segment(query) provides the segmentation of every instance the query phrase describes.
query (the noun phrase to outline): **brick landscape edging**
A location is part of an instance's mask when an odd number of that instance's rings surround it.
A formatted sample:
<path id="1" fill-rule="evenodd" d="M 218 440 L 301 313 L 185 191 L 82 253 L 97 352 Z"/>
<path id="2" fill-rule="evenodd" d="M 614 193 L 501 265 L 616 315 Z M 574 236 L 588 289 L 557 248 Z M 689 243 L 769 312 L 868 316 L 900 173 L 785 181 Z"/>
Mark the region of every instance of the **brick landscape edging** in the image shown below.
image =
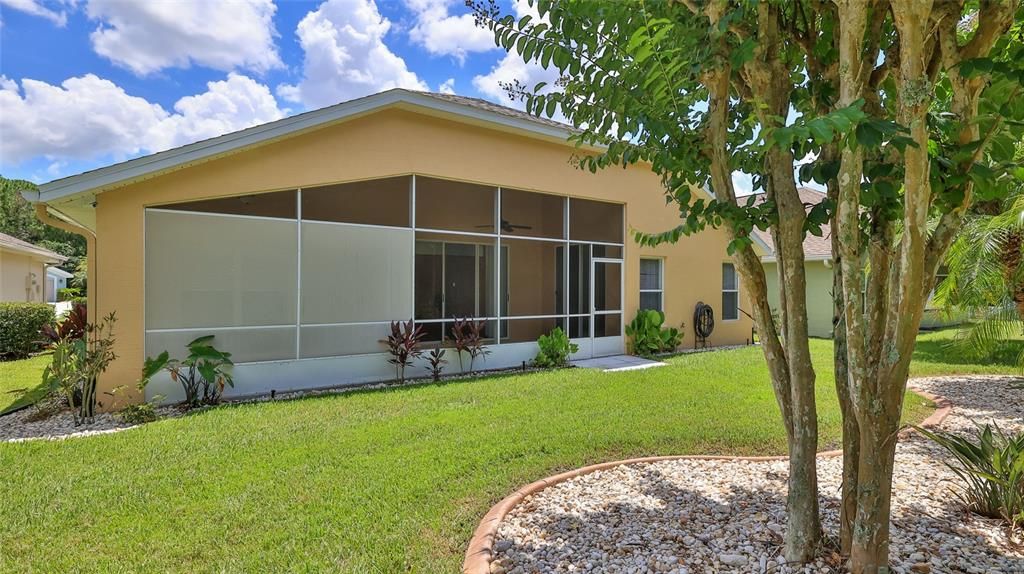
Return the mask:
<path id="1" fill-rule="evenodd" d="M 636 458 L 595 464 L 560 473 L 534 482 L 524 486 L 495 504 L 483 517 L 470 541 L 466 551 L 462 570 L 463 574 L 489 574 L 492 558 L 494 541 L 499 524 L 512 509 L 528 496 L 546 488 L 573 478 L 622 465 L 686 459 L 697 460 L 746 461 L 760 462 L 788 460 L 787 455 L 750 457 L 711 455 L 667 455 Z M 942 423 L 952 410 L 952 403 L 946 398 L 917 389 L 910 385 L 911 389 L 917 394 L 934 403 L 936 410 L 918 426 L 924 427 L 935 427 Z M 842 450 L 832 450 L 819 453 L 818 457 L 832 457 L 842 455 Z M 907 427 L 900 432 L 900 436 L 904 437 L 914 429 Z"/>

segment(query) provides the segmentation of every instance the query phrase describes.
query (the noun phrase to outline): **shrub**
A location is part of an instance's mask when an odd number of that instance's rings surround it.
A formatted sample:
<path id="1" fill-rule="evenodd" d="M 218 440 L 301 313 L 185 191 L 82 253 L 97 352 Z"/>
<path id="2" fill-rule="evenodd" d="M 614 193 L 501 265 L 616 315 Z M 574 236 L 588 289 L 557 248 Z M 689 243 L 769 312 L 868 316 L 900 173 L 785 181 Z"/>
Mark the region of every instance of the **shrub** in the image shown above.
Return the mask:
<path id="1" fill-rule="evenodd" d="M 427 359 L 433 381 L 439 381 L 443 370 L 444 366 L 448 361 L 444 358 L 446 351 L 440 347 L 436 347 L 427 354 Z"/>
<path id="2" fill-rule="evenodd" d="M 541 335 L 537 341 L 539 348 L 538 353 L 534 360 L 534 364 L 539 367 L 545 368 L 560 367 L 568 365 L 570 355 L 578 351 L 578 345 L 571 343 L 565 332 L 559 327 L 555 327 L 549 334 Z"/>
<path id="3" fill-rule="evenodd" d="M 651 356 L 658 353 L 674 351 L 681 344 L 683 335 L 680 329 L 672 327 L 668 328 L 663 328 L 665 317 L 663 312 L 655 310 L 638 310 L 636 317 L 626 326 L 625 332 L 632 340 L 633 353 L 642 356 Z"/>
<path id="4" fill-rule="evenodd" d="M 41 346 L 40 332 L 43 327 L 52 324 L 55 319 L 53 307 L 45 303 L 11 302 L 1 302 L 0 307 L 0 358 L 11 359 L 18 359 L 26 357 Z"/>
<path id="5" fill-rule="evenodd" d="M 475 360 L 480 357 L 490 354 L 490 350 L 484 344 L 483 332 L 486 326 L 485 321 L 479 321 L 469 318 L 455 318 L 451 330 L 454 348 L 458 355 L 460 364 L 460 371 L 464 371 L 463 360 L 463 354 L 469 355 L 470 361 L 470 367 L 469 372 L 473 372 Z"/>
<path id="6" fill-rule="evenodd" d="M 973 437 L 965 437 L 941 431 L 918 430 L 953 455 L 955 461 L 946 465 L 962 480 L 961 488 L 956 493 L 968 510 L 984 516 L 1004 519 L 1013 531 L 1024 524 L 1024 432 L 1014 436 L 1006 434 L 996 426 L 986 424 L 976 430 Z"/>
<path id="7" fill-rule="evenodd" d="M 84 336 L 86 327 L 88 322 L 87 307 L 83 304 L 74 304 L 68 312 L 63 318 L 58 320 L 56 326 L 50 325 L 45 325 L 41 330 L 42 336 L 51 343 L 55 343 L 63 339 L 78 339 Z"/>
<path id="8" fill-rule="evenodd" d="M 213 345 L 214 334 L 195 339 L 186 345 L 189 354 L 184 360 L 170 359 L 168 351 L 164 351 L 155 358 L 146 358 L 139 383 L 139 388 L 144 388 L 152 377 L 162 370 L 168 370 L 172 380 L 182 385 L 185 395 L 185 404 L 191 408 L 205 404 L 210 405 L 219 403 L 225 386 L 233 386 L 232 370 L 234 365 L 230 358 L 230 353 L 216 349 Z"/>
<path id="9" fill-rule="evenodd" d="M 127 405 L 116 414 L 124 422 L 128 424 L 136 425 L 157 421 L 160 417 L 156 410 L 155 401 L 151 402 L 146 402 Z"/>
<path id="10" fill-rule="evenodd" d="M 57 289 L 57 297 L 58 301 L 67 301 L 72 300 L 76 298 L 80 298 L 82 294 L 81 289 L 75 288 L 73 287 Z"/>
<path id="11" fill-rule="evenodd" d="M 413 320 L 405 322 L 392 321 L 390 325 L 391 334 L 383 341 L 387 346 L 391 357 L 388 362 L 395 365 L 397 381 L 404 383 L 404 374 L 406 367 L 412 364 L 414 360 L 422 355 L 422 351 L 419 347 L 421 339 L 424 335 L 424 330 L 422 326 L 414 325 Z"/>
<path id="12" fill-rule="evenodd" d="M 53 352 L 51 364 L 46 367 L 43 373 L 43 381 L 53 391 L 61 394 L 75 413 L 74 417 L 76 425 L 92 422 L 97 404 L 96 397 L 96 383 L 99 376 L 116 357 L 113 348 L 115 340 L 113 336 L 113 326 L 116 321 L 116 316 L 112 312 L 96 324 L 86 324 L 84 337 L 60 339 L 52 345 Z"/>

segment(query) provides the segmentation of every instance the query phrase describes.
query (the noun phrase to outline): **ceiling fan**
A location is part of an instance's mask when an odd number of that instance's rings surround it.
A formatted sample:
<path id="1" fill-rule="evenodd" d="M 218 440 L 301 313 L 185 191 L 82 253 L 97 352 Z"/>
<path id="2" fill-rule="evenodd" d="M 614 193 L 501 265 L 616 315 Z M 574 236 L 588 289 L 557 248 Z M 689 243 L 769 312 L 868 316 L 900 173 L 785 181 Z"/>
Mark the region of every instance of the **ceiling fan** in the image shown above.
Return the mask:
<path id="1" fill-rule="evenodd" d="M 512 224 L 507 220 L 501 218 L 501 229 L 503 233 L 508 233 L 510 234 L 515 233 L 515 230 L 520 229 L 533 229 L 533 227 L 528 225 L 516 225 Z M 481 225 L 477 225 L 476 228 L 491 228 L 494 226 L 491 224 L 485 224 Z"/>

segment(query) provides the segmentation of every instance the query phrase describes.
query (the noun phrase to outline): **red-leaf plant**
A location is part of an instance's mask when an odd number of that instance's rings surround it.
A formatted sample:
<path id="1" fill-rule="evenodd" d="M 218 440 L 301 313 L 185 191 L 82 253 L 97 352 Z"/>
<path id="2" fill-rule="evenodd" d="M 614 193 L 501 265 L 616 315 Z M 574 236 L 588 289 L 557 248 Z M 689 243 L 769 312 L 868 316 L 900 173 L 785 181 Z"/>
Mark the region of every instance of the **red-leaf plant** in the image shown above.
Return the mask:
<path id="1" fill-rule="evenodd" d="M 447 352 L 439 346 L 430 351 L 427 355 L 427 360 L 433 381 L 439 381 L 445 364 L 448 362 L 444 357 Z"/>
<path id="2" fill-rule="evenodd" d="M 84 336 L 88 322 L 87 306 L 83 304 L 74 304 L 65 316 L 56 326 L 48 325 L 43 326 L 40 332 L 43 337 L 50 343 L 56 343 L 62 340 L 73 340 L 82 338 Z"/>
<path id="3" fill-rule="evenodd" d="M 473 373 L 475 360 L 480 357 L 491 353 L 483 343 L 484 339 L 483 332 L 486 327 L 486 321 L 480 321 L 470 318 L 454 318 L 451 330 L 455 350 L 459 358 L 460 370 L 464 370 L 462 357 L 464 353 L 468 354 L 470 359 L 470 368 L 469 372 Z"/>
<path id="4" fill-rule="evenodd" d="M 396 375 L 399 382 L 404 383 L 404 372 L 406 367 L 412 364 L 413 360 L 421 356 L 424 352 L 419 348 L 421 340 L 425 334 L 422 326 L 414 326 L 413 321 L 409 320 L 408 322 L 392 321 L 390 325 L 391 333 L 384 342 L 387 346 L 391 358 L 387 361 L 396 366 Z"/>

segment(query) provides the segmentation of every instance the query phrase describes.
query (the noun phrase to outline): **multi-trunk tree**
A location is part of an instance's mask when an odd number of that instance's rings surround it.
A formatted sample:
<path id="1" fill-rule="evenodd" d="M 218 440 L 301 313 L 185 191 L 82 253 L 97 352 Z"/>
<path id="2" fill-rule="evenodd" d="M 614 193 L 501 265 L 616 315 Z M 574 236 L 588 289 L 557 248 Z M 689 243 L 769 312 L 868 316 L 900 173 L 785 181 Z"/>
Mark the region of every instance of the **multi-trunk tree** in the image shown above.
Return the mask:
<path id="1" fill-rule="evenodd" d="M 896 439 L 915 335 L 939 265 L 973 201 L 999 197 L 1009 184 L 1013 143 L 1021 138 L 1024 101 L 1017 96 L 1024 74 L 1020 8 L 1014 0 L 983 2 L 912 0 L 805 0 L 753 2 L 709 0 L 594 2 L 586 0 L 536 0 L 519 19 L 503 14 L 493 1 L 469 2 L 480 24 L 492 28 L 497 43 L 530 63 L 559 71 L 555 85 L 507 86 L 533 114 L 562 115 L 581 131 L 574 139 L 604 151 L 577 153 L 580 168 L 594 170 L 637 163 L 662 176 L 667 202 L 679 209 L 680 225 L 669 231 L 635 230 L 635 239 L 646 244 L 668 243 L 709 226 L 725 228 L 731 239 L 729 249 L 744 282 L 788 438 L 790 465 L 785 558 L 805 562 L 817 553 L 821 539 L 816 466 L 817 416 L 814 398 L 815 376 L 808 345 L 803 239 L 831 221 L 836 284 L 835 376 L 844 419 L 843 508 L 840 537 L 853 572 L 881 572 L 887 565 L 891 482 Z M 780 289 L 778 321 L 773 320 L 763 267 L 750 239 L 754 228 L 770 231 L 776 249 Z M 737 169 L 753 175 L 767 200 L 756 203 L 737 195 L 732 176 Z M 827 186 L 828 200 L 816 206 L 803 205 L 796 190 L 802 178 Z"/>

